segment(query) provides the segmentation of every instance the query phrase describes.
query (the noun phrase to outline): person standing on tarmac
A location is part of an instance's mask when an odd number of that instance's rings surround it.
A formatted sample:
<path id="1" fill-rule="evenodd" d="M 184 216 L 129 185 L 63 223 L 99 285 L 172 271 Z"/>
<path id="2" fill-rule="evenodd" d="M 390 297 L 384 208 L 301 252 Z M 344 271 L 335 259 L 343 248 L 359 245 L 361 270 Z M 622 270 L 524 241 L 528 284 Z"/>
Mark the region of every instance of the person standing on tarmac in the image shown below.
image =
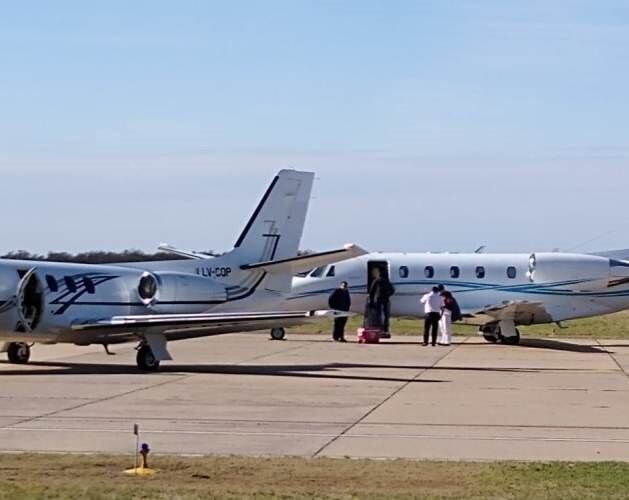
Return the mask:
<path id="1" fill-rule="evenodd" d="M 437 287 L 433 287 L 431 292 L 427 293 L 421 298 L 421 302 L 424 306 L 425 321 L 424 324 L 424 346 L 428 346 L 430 334 L 432 337 L 432 346 L 436 346 L 437 335 L 443 302 L 442 298 Z"/>
<path id="2" fill-rule="evenodd" d="M 440 332 L 438 344 L 442 346 L 449 346 L 451 341 L 452 317 L 454 306 L 454 300 L 452 294 L 448 291 L 444 291 L 440 294 L 443 300 L 441 312 L 441 316 L 439 324 L 439 330 Z"/>
<path id="3" fill-rule="evenodd" d="M 372 272 L 372 281 L 369 290 L 369 307 L 375 309 L 377 317 L 380 319 L 383 333 L 382 338 L 390 338 L 390 315 L 391 309 L 390 298 L 395 294 L 395 289 L 387 277 L 383 276 L 380 268 L 374 268 Z"/>
<path id="4" fill-rule="evenodd" d="M 441 313 L 441 317 L 439 323 L 439 332 L 440 332 L 438 344 L 444 346 L 449 346 L 451 342 L 452 330 L 452 323 L 462 319 L 459 305 L 451 292 L 447 291 L 443 285 L 438 286 L 439 293 L 443 301 Z"/>
<path id="5" fill-rule="evenodd" d="M 346 281 L 342 281 L 337 289 L 330 295 L 328 303 L 330 308 L 334 310 L 346 312 L 350 310 L 351 306 L 351 296 L 348 288 L 348 284 Z M 345 328 L 349 317 L 340 317 L 334 319 L 333 336 L 333 341 L 346 342 L 345 335 Z"/>

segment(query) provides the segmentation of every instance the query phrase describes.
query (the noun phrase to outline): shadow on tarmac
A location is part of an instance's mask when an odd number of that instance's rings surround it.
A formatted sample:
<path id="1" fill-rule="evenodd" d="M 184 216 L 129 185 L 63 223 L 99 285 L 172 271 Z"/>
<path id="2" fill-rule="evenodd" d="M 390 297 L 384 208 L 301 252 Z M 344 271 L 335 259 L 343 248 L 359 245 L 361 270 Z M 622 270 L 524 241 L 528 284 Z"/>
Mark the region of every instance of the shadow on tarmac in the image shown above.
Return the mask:
<path id="1" fill-rule="evenodd" d="M 581 353 L 587 353 L 610 354 L 610 352 L 604 348 L 597 346 L 581 344 L 574 344 L 569 342 L 547 339 L 520 339 L 519 347 L 551 350 L 572 352 Z"/>
<path id="2" fill-rule="evenodd" d="M 606 348 L 615 347 L 629 347 L 629 345 L 606 345 L 602 347 L 599 345 L 576 344 L 561 340 L 526 338 L 522 338 L 517 346 L 504 346 L 518 348 L 518 347 L 561 351 L 578 353 L 607 354 L 614 354 Z M 379 349 L 381 347 L 410 346 L 421 346 L 424 339 L 417 341 L 409 341 L 385 340 L 376 345 Z M 464 345 L 467 347 L 473 347 L 477 346 L 483 348 L 490 346 L 493 348 L 499 348 L 504 344 L 478 343 L 453 342 L 451 346 Z M 328 340 L 301 340 L 289 339 L 288 342 L 331 342 Z"/>
<path id="3" fill-rule="evenodd" d="M 232 365 L 194 364 L 163 364 L 155 375 L 166 374 L 197 374 L 266 376 L 380 382 L 409 383 L 447 383 L 452 381 L 439 379 L 417 378 L 417 372 L 484 372 L 507 373 L 531 373 L 573 371 L 573 369 L 553 368 L 517 368 L 405 365 L 361 364 L 356 363 L 328 363 L 324 364 L 286 365 L 248 365 L 236 364 Z M 18 368 L 0 370 L 0 377 L 13 376 L 83 375 L 138 375 L 142 374 L 135 365 L 44 361 L 39 362 L 35 361 Z M 378 375 L 377 370 L 408 370 L 413 372 L 406 377 Z M 363 370 L 361 374 L 352 374 L 351 370 Z M 16 366 L 0 360 L 0 365 Z M 374 370 L 372 375 L 365 374 L 364 370 Z"/>

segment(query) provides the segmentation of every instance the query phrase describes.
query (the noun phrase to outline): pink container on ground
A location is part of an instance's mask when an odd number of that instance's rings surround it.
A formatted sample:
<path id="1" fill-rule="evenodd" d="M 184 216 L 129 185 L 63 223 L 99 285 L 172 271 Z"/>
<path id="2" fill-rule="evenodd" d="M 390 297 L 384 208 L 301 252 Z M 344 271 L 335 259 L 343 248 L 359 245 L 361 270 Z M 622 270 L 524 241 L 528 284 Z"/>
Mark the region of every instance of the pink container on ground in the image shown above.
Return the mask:
<path id="1" fill-rule="evenodd" d="M 381 330 L 373 328 L 359 328 L 357 331 L 358 342 L 362 344 L 374 344 L 379 342 L 381 335 Z"/>

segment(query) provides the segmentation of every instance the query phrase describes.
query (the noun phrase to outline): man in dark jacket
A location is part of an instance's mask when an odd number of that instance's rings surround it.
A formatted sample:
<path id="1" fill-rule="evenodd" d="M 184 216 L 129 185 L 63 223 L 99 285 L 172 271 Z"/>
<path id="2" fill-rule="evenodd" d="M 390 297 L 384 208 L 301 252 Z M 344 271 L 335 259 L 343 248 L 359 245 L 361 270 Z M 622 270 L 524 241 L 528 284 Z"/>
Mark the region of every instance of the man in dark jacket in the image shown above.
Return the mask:
<path id="1" fill-rule="evenodd" d="M 368 306 L 376 310 L 377 317 L 380 319 L 382 328 L 383 333 L 382 338 L 390 338 L 389 328 L 391 307 L 390 302 L 390 298 L 395 294 L 395 289 L 387 277 L 382 275 L 381 269 L 374 268 L 372 272 L 372 281 L 369 290 L 369 299 Z"/>
<path id="2" fill-rule="evenodd" d="M 450 296 L 452 300 L 452 322 L 461 321 L 463 318 L 460 307 L 454 295 L 450 293 Z M 446 292 L 445 285 L 439 284 L 437 288 L 439 293 L 442 294 Z"/>
<path id="3" fill-rule="evenodd" d="M 331 295 L 329 298 L 329 307 L 334 310 L 346 312 L 350 310 L 351 306 L 351 298 L 347 282 L 343 281 L 335 291 Z M 335 318 L 334 322 L 333 337 L 334 341 L 342 342 L 346 342 L 345 337 L 345 327 L 349 318 L 346 317 Z"/>

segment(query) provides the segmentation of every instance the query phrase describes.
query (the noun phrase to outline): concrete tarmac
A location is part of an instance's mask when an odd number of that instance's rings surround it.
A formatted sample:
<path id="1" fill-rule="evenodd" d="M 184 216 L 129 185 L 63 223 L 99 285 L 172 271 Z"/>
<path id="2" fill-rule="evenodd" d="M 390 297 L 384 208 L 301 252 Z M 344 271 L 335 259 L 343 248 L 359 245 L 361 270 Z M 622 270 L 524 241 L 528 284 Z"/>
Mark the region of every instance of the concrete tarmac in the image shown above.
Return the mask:
<path id="1" fill-rule="evenodd" d="M 132 452 L 135 444 L 131 431 L 134 423 L 141 425 L 142 437 L 158 453 L 193 455 L 220 454 L 279 456 L 277 455 L 468 460 L 629 460 L 629 341 L 524 339 L 521 347 L 491 345 L 478 338 L 459 338 L 452 347 L 421 347 L 415 337 L 400 337 L 380 345 L 335 344 L 322 336 L 292 335 L 286 342 L 269 341 L 265 334 L 238 334 L 169 344 L 175 361 L 163 364 L 161 373 L 143 374 L 136 370 L 133 345 L 115 346 L 116 356 L 107 356 L 99 347 L 34 346 L 32 363 L 23 367 L 0 361 L 0 451 L 93 452 Z"/>

